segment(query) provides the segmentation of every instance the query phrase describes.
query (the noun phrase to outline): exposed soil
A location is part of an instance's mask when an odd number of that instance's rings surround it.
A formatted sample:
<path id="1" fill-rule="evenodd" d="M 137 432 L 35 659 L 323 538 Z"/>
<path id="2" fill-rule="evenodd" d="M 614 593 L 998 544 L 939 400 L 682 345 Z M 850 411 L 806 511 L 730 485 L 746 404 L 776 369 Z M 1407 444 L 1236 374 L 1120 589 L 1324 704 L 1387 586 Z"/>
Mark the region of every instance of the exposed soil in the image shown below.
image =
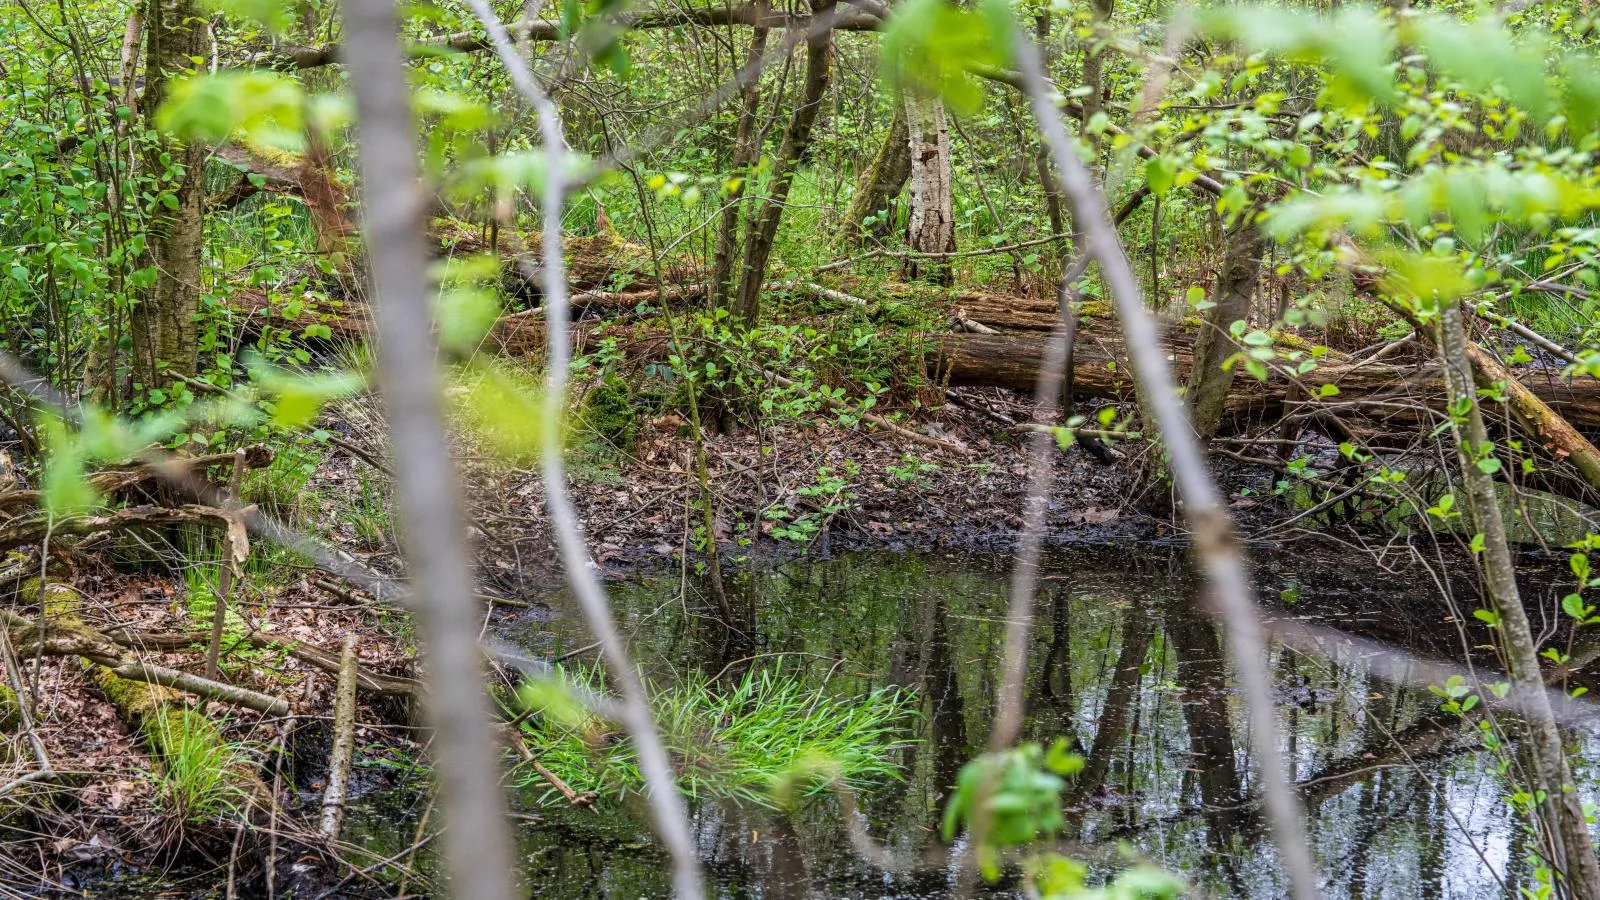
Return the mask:
<path id="1" fill-rule="evenodd" d="M 743 555 L 770 560 L 861 547 L 894 549 L 984 549 L 1010 546 L 1019 529 L 1028 470 L 1027 441 L 987 416 L 949 404 L 920 426 L 921 432 L 966 446 L 968 453 L 941 451 L 865 425 L 853 429 L 827 424 L 736 431 L 707 437 L 707 478 L 716 504 L 714 525 L 723 561 Z M 596 563 L 611 577 L 705 555 L 698 544 L 703 518 L 694 448 L 682 419 L 671 415 L 643 424 L 631 452 L 599 463 L 575 463 L 570 488 Z M 484 464 L 470 467 L 472 515 L 482 530 L 486 575 L 506 590 L 529 591 L 559 579 L 553 541 L 544 521 L 544 492 L 537 473 Z M 1052 536 L 1130 537 L 1154 533 L 1155 525 L 1134 511 L 1130 502 L 1138 461 L 1123 455 L 1138 445 L 1124 445 L 1103 462 L 1077 445 L 1058 455 L 1048 523 Z M 969 391 L 966 399 L 1026 421 L 1026 405 L 1009 391 Z M 806 537 L 785 531 L 799 519 L 816 525 Z"/>

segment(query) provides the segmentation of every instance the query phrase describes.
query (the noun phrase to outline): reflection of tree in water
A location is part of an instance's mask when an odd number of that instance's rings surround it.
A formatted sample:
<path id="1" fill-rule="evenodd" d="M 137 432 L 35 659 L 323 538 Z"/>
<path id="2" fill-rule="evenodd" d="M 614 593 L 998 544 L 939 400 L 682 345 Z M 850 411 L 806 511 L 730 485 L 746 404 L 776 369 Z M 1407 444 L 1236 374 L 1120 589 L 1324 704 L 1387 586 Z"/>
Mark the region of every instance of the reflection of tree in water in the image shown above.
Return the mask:
<path id="1" fill-rule="evenodd" d="M 702 843 L 720 883 L 779 898 L 805 887 L 831 894 L 943 893 L 946 858 L 936 835 L 945 799 L 961 765 L 983 750 L 993 702 L 1006 597 L 1004 566 L 994 560 L 865 555 L 759 572 L 736 585 L 741 608 L 754 614 L 755 647 L 733 648 L 713 620 L 677 599 L 678 585 L 665 578 L 652 590 L 619 589 L 641 657 L 715 671 L 742 657 L 783 654 L 782 666 L 846 696 L 891 683 L 916 693 L 922 714 L 908 726 L 917 743 L 895 751 L 905 779 L 857 798 L 871 834 L 914 870 L 888 875 L 852 854 L 831 799 L 813 804 L 783 824 L 767 811 L 721 821 L 702 808 Z M 1086 767 L 1066 798 L 1072 835 L 1104 848 L 1126 838 L 1223 895 L 1271 896 L 1275 879 L 1245 775 L 1244 740 L 1219 631 L 1200 608 L 1180 554 L 1106 557 L 1073 552 L 1046 562 L 1030 651 L 1027 739 L 1082 738 Z M 1459 726 L 1432 717 L 1437 704 L 1427 695 L 1374 681 L 1357 655 L 1299 656 L 1277 649 L 1271 661 L 1280 686 L 1289 749 L 1311 812 L 1329 890 L 1340 895 L 1393 892 L 1429 896 L 1461 888 L 1460 828 L 1422 776 L 1392 767 L 1454 751 Z M 1331 586 L 1292 571 L 1285 560 L 1271 574 L 1302 586 L 1297 616 L 1323 612 L 1320 590 L 1333 590 L 1330 624 L 1412 636 L 1407 645 L 1424 652 L 1437 635 L 1423 633 L 1419 610 L 1375 623 L 1372 612 L 1396 605 L 1390 594 L 1363 600 L 1350 590 L 1348 573 Z M 742 665 L 777 665 L 765 657 Z"/>

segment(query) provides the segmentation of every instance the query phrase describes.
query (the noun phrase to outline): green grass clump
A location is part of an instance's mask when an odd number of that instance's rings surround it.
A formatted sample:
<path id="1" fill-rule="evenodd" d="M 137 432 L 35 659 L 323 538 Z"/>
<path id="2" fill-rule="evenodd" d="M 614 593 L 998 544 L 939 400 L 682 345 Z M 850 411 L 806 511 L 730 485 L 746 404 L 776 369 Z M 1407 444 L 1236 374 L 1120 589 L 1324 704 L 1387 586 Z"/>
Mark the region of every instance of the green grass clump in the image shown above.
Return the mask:
<path id="1" fill-rule="evenodd" d="M 158 787 L 162 801 L 172 814 L 186 821 L 209 821 L 235 815 L 247 805 L 249 795 L 245 775 L 249 763 L 240 747 L 226 741 L 213 723 L 196 711 L 166 704 L 149 713 L 142 722 L 142 730 L 159 764 Z"/>
<path id="2" fill-rule="evenodd" d="M 673 763 L 680 790 L 690 799 L 727 798 L 773 809 L 797 797 L 810 797 L 829 790 L 835 782 L 854 790 L 902 777 L 890 754 L 905 745 L 903 725 L 914 709 L 908 697 L 896 688 L 881 688 L 858 697 L 836 697 L 790 673 L 774 667 L 747 673 L 732 689 L 720 691 L 700 675 L 663 690 L 649 685 L 656 722 Z M 578 710 L 573 690 L 596 691 L 600 678 L 594 671 L 563 671 L 559 677 L 529 693 L 529 698 L 544 714 L 523 724 L 523 740 L 535 759 L 576 789 L 611 800 L 644 789 L 632 741 L 610 724 Z M 540 777 L 528 768 L 522 784 L 535 784 Z"/>

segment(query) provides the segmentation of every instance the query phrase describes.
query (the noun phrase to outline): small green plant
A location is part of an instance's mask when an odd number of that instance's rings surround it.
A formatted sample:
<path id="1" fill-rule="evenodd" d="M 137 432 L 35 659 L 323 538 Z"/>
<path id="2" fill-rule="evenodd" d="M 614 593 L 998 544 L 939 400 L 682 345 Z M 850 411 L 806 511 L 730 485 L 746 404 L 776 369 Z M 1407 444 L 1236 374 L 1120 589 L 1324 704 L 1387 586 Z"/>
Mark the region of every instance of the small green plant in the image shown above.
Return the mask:
<path id="1" fill-rule="evenodd" d="M 1018 852 L 1029 895 L 1054 900 L 1164 900 L 1181 896 L 1186 887 L 1181 878 L 1154 866 L 1135 864 L 1105 886 L 1089 887 L 1087 866 L 1049 849 L 1065 825 L 1061 795 L 1067 779 L 1083 769 L 1084 757 L 1069 751 L 1066 739 L 1057 739 L 1047 751 L 1036 743 L 1028 743 L 997 753 L 986 754 L 964 764 L 945 812 L 942 837 L 948 842 L 964 829 L 974 834 L 979 870 L 988 882 L 1000 879 L 1004 851 Z"/>
<path id="2" fill-rule="evenodd" d="M 932 484 L 926 476 L 940 470 L 940 466 L 936 463 L 923 460 L 913 454 L 907 453 L 902 456 L 900 464 L 888 466 L 887 471 L 895 480 L 904 483 L 915 483 L 918 487 L 931 488 Z"/>
<path id="3" fill-rule="evenodd" d="M 263 514 L 284 520 L 297 521 L 302 510 L 305 489 L 321 462 L 323 452 L 320 445 L 308 441 L 292 440 L 277 448 L 271 463 L 267 467 L 247 473 L 243 481 L 242 490 L 246 500 L 258 506 Z"/>
<path id="4" fill-rule="evenodd" d="M 841 475 L 825 465 L 818 468 L 817 482 L 795 489 L 794 496 L 807 500 L 812 509 L 798 515 L 788 507 L 775 505 L 763 512 L 763 518 L 771 523 L 769 533 L 775 537 L 805 544 L 817 535 L 829 518 L 848 509 L 857 495 L 849 489 L 848 477 L 859 473 L 859 465 L 847 460 L 844 465 L 847 474 Z"/>
<path id="5" fill-rule="evenodd" d="M 381 485 L 364 473 L 360 476 L 358 490 L 351 503 L 341 511 L 341 515 L 353 528 L 361 545 L 368 550 L 382 549 L 394 535 L 391 511 L 387 496 Z"/>

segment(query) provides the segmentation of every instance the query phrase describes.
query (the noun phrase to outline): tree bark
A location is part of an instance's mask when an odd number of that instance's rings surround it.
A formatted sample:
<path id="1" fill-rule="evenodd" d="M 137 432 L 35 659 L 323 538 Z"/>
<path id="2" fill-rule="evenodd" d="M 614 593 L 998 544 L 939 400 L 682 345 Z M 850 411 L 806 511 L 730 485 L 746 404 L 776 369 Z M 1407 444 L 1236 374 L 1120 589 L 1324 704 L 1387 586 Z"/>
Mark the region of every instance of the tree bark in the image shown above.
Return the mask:
<path id="1" fill-rule="evenodd" d="M 202 179 L 206 149 L 198 142 L 179 143 L 169 138 L 158 141 L 144 159 L 145 172 L 162 180 L 162 201 L 155 204 L 146 263 L 157 268 L 156 280 L 133 307 L 131 318 L 134 380 L 150 390 L 172 379 L 194 375 L 198 365 L 198 328 L 204 199 Z M 193 60 L 206 56 L 205 22 L 193 0 L 149 0 L 146 33 L 146 82 L 142 114 L 148 122 L 167 95 L 169 82 L 194 68 Z"/>
<path id="2" fill-rule="evenodd" d="M 731 162 L 732 176 L 739 179 L 738 185 L 732 189 L 722 210 L 713 266 L 712 295 L 714 306 L 726 308 L 734 288 L 733 266 L 738 252 L 738 235 L 744 196 L 753 165 L 759 156 L 755 142 L 757 116 L 761 99 L 760 78 L 755 76 L 741 91 L 740 115 L 736 128 L 735 145 Z M 746 68 L 757 65 L 764 54 L 769 30 L 763 26 L 753 30 L 745 61 Z"/>
<path id="3" fill-rule="evenodd" d="M 897 102 L 888 132 L 868 167 L 858 179 L 855 193 L 839 230 L 838 241 L 848 249 L 858 249 L 868 237 L 882 239 L 889 230 L 888 217 L 875 221 L 870 226 L 863 224 L 868 217 L 885 212 L 904 187 L 911 172 L 910 137 L 904 104 Z"/>
<path id="4" fill-rule="evenodd" d="M 921 98 L 908 94 L 905 99 L 909 149 L 910 183 L 910 214 L 908 241 L 911 250 L 920 253 L 952 253 L 956 251 L 953 211 L 953 197 L 949 131 L 943 104 L 938 98 Z M 908 258 L 906 262 L 907 280 L 923 280 L 947 286 L 953 283 L 953 269 L 949 259 L 928 259 Z"/>
<path id="5" fill-rule="evenodd" d="M 1563 872 L 1568 895 L 1577 898 L 1600 898 L 1600 867 L 1542 678 L 1538 658 L 1538 647 L 1524 608 L 1493 478 L 1479 466 L 1490 444 L 1480 408 L 1460 305 L 1453 302 L 1442 305 L 1437 342 L 1449 397 L 1468 514 L 1483 542 L 1482 564 L 1486 591 L 1499 619 L 1499 631 L 1516 701 L 1527 727 L 1528 752 L 1534 783 L 1523 787 L 1549 792 L 1542 811 L 1551 865 Z"/>
<path id="6" fill-rule="evenodd" d="M 1202 446 L 1208 445 L 1220 425 L 1238 366 L 1223 366 L 1237 351 L 1238 347 L 1231 338 L 1229 329 L 1233 322 L 1248 319 L 1258 281 L 1264 239 L 1259 229 L 1248 221 L 1242 221 L 1229 233 L 1220 271 L 1212 298 L 1213 303 L 1195 337 L 1187 395 L 1191 421 Z"/>
<path id="7" fill-rule="evenodd" d="M 808 36 L 805 73 L 801 98 L 787 126 L 768 190 L 768 196 L 747 231 L 744 265 L 737 294 L 736 315 L 747 326 L 753 326 L 759 319 L 762 287 L 766 276 L 766 271 L 794 175 L 808 146 L 830 76 L 832 49 L 832 31 L 825 30 Z M 813 15 L 823 13 L 831 4 L 830 0 L 813 0 Z"/>

